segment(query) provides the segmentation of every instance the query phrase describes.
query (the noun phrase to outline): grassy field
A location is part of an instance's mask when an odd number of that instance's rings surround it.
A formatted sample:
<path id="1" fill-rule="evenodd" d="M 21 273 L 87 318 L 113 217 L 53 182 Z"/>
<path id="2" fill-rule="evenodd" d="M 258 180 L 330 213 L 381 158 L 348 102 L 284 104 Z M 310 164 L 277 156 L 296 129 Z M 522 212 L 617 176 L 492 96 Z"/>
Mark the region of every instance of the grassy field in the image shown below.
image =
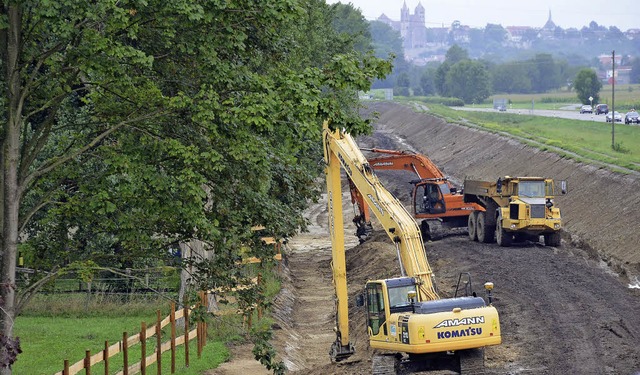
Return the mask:
<path id="1" fill-rule="evenodd" d="M 20 338 L 22 353 L 13 367 L 14 375 L 51 375 L 63 369 L 63 362 L 66 358 L 71 365 L 84 358 L 86 349 L 95 354 L 102 350 L 106 341 L 112 344 L 122 340 L 122 333 L 126 331 L 130 337 L 140 332 L 143 320 L 149 327 L 155 324 L 156 313 L 151 310 L 152 306 L 148 306 L 144 314 L 139 306 L 133 308 L 133 312 L 121 314 L 115 313 L 120 308 L 113 308 L 108 304 L 104 304 L 105 311 L 99 316 L 98 312 L 92 311 L 83 316 L 55 316 L 29 315 L 20 317 L 16 320 L 15 335 Z M 208 369 L 214 368 L 229 358 L 229 351 L 219 337 L 208 342 L 201 358 L 197 359 L 197 349 L 194 339 L 190 345 L 190 365 L 187 369 L 184 364 L 184 346 L 177 348 L 177 374 L 186 375 L 197 375 Z M 110 373 L 114 374 L 121 370 L 122 358 L 120 353 L 110 359 Z M 140 345 L 136 345 L 129 352 L 129 365 L 140 361 Z M 163 356 L 163 373 L 170 373 L 170 355 L 166 352 Z M 147 339 L 147 355 L 151 354 L 155 348 L 156 338 Z M 99 364 L 92 367 L 91 372 L 97 374 L 104 374 L 104 366 Z M 156 373 L 157 368 L 155 364 L 147 368 L 147 373 Z M 171 333 L 166 328 L 163 332 L 164 342 Z M 163 316 L 168 313 L 168 308 L 164 308 Z"/>
<path id="2" fill-rule="evenodd" d="M 429 105 L 430 112 L 445 119 L 449 122 L 459 123 L 463 125 L 470 123 L 474 124 L 492 132 L 501 132 L 511 134 L 532 145 L 539 148 L 552 151 L 577 160 L 590 163 L 595 162 L 609 165 L 607 168 L 628 174 L 629 170 L 640 171 L 640 126 L 616 124 L 615 129 L 615 144 L 612 148 L 612 132 L 611 125 L 598 122 L 594 122 L 508 113 L 487 112 L 459 111 L 443 106 L 435 105 Z"/>
<path id="3" fill-rule="evenodd" d="M 541 94 L 497 94 L 492 96 L 486 101 L 478 106 L 488 107 L 492 107 L 493 98 L 507 98 L 510 102 L 511 108 L 518 109 L 531 109 L 533 100 L 534 109 L 550 109 L 554 110 L 561 109 L 570 104 L 579 104 L 575 91 L 570 91 L 565 89 Z M 640 85 L 635 84 L 633 85 L 617 85 L 615 88 L 615 104 L 616 110 L 624 113 L 633 108 L 640 108 Z M 600 103 L 605 103 L 611 105 L 613 101 L 613 93 L 611 85 L 604 85 L 600 92 Z M 594 102 L 594 106 L 598 103 Z"/>
<path id="4" fill-rule="evenodd" d="M 121 341 L 123 332 L 127 332 L 130 337 L 139 333 L 143 321 L 150 327 L 155 324 L 158 309 L 163 318 L 169 314 L 171 302 L 158 296 L 146 297 L 136 300 L 118 301 L 123 297 L 111 298 L 96 294 L 89 296 L 85 293 L 72 294 L 36 295 L 15 322 L 14 333 L 20 340 L 22 351 L 13 367 L 14 375 L 51 375 L 62 370 L 65 358 L 71 365 L 84 358 L 86 349 L 94 354 L 104 349 L 105 340 L 111 344 Z M 240 315 L 231 313 L 208 318 L 208 341 L 201 358 L 197 358 L 197 350 L 195 340 L 190 344 L 190 367 L 184 366 L 184 346 L 177 348 L 177 375 L 195 375 L 216 367 L 231 356 L 226 344 L 246 341 L 249 337 Z M 280 280 L 275 272 L 262 269 L 266 298 L 270 301 L 280 290 Z M 110 359 L 110 373 L 114 374 L 121 370 L 122 358 L 120 353 Z M 140 361 L 140 344 L 129 351 L 129 365 Z M 259 322 L 254 312 L 254 326 L 269 327 L 273 323 L 267 313 Z M 163 374 L 170 374 L 170 353 L 163 354 Z M 156 344 L 156 337 L 147 340 L 147 355 L 152 354 Z M 104 364 L 97 364 L 90 369 L 92 374 L 104 374 Z M 235 312 L 238 304 L 219 304 L 220 309 Z M 155 374 L 157 370 L 155 363 L 147 368 L 147 374 Z M 249 275 L 258 272 L 257 266 L 248 265 Z M 164 343 L 170 335 L 169 326 L 162 333 Z"/>

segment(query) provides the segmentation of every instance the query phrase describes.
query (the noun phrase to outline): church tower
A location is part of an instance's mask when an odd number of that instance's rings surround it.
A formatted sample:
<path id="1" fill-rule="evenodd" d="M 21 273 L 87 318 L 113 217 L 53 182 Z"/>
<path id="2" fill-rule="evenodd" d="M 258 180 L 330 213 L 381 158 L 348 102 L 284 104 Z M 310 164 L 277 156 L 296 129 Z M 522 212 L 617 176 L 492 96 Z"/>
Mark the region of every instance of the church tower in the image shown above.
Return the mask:
<path id="1" fill-rule="evenodd" d="M 405 1 L 401 10 L 400 31 L 401 37 L 403 38 L 405 46 L 409 42 L 410 38 L 410 28 L 411 18 L 409 9 L 407 6 Z"/>

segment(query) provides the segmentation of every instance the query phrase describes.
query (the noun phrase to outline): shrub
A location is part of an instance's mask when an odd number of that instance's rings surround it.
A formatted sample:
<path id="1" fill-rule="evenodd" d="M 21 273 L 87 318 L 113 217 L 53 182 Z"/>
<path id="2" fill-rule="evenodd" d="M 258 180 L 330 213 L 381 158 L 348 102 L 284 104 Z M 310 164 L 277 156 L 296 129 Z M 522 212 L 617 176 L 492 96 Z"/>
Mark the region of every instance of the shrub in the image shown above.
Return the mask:
<path id="1" fill-rule="evenodd" d="M 543 103 L 572 103 L 576 101 L 576 97 L 543 97 L 539 100 Z"/>
<path id="2" fill-rule="evenodd" d="M 422 100 L 426 103 L 433 104 L 439 104 L 447 106 L 463 106 L 465 105 L 463 100 L 458 98 L 445 97 L 441 97 L 429 96 L 430 97 L 426 97 Z"/>

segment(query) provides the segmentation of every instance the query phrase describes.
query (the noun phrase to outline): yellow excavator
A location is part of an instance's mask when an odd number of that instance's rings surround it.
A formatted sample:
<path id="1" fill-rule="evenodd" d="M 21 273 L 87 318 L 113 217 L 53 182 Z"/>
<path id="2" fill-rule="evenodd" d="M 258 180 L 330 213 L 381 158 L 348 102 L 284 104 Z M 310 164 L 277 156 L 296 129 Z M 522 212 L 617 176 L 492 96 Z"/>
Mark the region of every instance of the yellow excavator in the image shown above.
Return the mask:
<path id="1" fill-rule="evenodd" d="M 370 347 L 400 353 L 405 353 L 414 358 L 435 353 L 446 355 L 457 354 L 460 373 L 477 374 L 484 372 L 482 347 L 501 344 L 501 335 L 498 311 L 491 304 L 492 283 L 484 283 L 489 303 L 467 290 L 466 296 L 453 298 L 440 298 L 435 287 L 434 277 L 426 256 L 425 249 L 418 224 L 399 201 L 383 187 L 352 137 L 342 131 L 329 129 L 329 122 L 324 122 L 323 143 L 326 166 L 326 177 L 328 197 L 329 227 L 332 244 L 332 262 L 333 280 L 336 296 L 336 339 L 330 350 L 331 359 L 337 362 L 345 359 L 356 352 L 349 335 L 348 299 L 342 204 L 341 167 L 345 171 L 395 245 L 400 268 L 400 277 L 368 281 L 365 286 L 363 302 L 366 309 L 367 328 Z M 376 373 L 375 360 L 373 373 Z"/>

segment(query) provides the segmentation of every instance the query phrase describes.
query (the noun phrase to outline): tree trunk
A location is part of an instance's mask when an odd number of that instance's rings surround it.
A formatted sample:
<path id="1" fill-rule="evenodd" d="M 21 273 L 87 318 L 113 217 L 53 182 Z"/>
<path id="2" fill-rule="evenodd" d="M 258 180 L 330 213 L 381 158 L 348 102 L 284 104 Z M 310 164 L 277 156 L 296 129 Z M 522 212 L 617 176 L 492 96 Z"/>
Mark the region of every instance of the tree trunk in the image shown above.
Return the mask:
<path id="1" fill-rule="evenodd" d="M 0 322 L 2 330 L 0 334 L 5 337 L 12 338 L 15 315 L 16 291 L 15 286 L 19 220 L 19 209 L 21 197 L 18 172 L 20 159 L 20 150 L 21 108 L 20 96 L 21 92 L 20 75 L 18 69 L 20 49 L 21 15 L 17 5 L 6 6 L 8 19 L 8 27 L 2 48 L 5 71 L 6 95 L 8 100 L 7 119 L 3 135 L 2 158 L 3 209 L 2 228 L 2 280 L 0 284 L 0 296 L 2 307 Z M 9 368 L 1 368 L 0 375 L 10 375 L 13 371 Z"/>
<path id="2" fill-rule="evenodd" d="M 180 243 L 179 245 L 181 252 L 181 259 L 187 259 L 194 257 L 201 259 L 210 259 L 213 255 L 214 251 L 208 251 L 204 248 L 204 244 L 202 241 L 194 240 L 187 243 Z M 184 298 L 191 285 L 190 275 L 194 272 L 193 268 L 181 270 L 181 280 L 179 294 L 179 302 L 184 303 Z M 210 296 L 208 299 L 208 311 L 218 311 L 218 306 L 214 297 Z"/>

